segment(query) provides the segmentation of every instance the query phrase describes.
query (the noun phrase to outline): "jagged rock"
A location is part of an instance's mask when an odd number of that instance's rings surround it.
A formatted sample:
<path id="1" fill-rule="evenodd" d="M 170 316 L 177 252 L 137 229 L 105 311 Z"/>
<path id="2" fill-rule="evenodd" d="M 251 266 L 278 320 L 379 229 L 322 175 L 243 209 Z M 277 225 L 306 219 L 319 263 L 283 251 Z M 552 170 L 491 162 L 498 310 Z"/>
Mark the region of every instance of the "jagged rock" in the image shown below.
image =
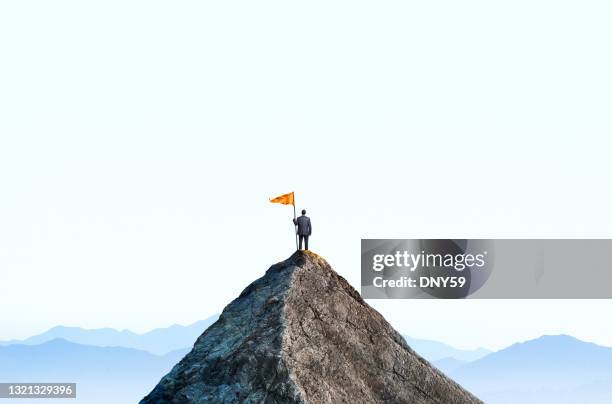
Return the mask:
<path id="1" fill-rule="evenodd" d="M 478 399 L 433 367 L 410 348 L 399 333 L 392 328 L 382 316 L 368 305 L 355 290 L 318 255 L 308 251 L 295 253 L 287 260 L 272 266 L 263 277 L 255 281 L 225 308 L 218 321 L 209 327 L 196 341 L 193 348 L 159 383 L 140 404 L 183 403 L 441 403 L 482 403 Z"/>

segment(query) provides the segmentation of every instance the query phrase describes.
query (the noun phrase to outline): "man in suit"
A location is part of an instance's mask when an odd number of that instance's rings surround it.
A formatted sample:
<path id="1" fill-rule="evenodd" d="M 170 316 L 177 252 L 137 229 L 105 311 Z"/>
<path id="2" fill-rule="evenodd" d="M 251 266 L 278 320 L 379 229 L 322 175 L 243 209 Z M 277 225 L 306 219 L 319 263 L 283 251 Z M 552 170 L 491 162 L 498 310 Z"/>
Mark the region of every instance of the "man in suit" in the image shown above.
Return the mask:
<path id="1" fill-rule="evenodd" d="M 303 240 L 305 243 L 305 250 L 308 250 L 308 239 L 311 234 L 312 228 L 310 220 L 306 215 L 306 211 L 305 209 L 301 211 L 302 215 L 296 219 L 293 219 L 294 224 L 297 225 L 297 233 L 299 237 L 299 248 L 301 251 Z"/>

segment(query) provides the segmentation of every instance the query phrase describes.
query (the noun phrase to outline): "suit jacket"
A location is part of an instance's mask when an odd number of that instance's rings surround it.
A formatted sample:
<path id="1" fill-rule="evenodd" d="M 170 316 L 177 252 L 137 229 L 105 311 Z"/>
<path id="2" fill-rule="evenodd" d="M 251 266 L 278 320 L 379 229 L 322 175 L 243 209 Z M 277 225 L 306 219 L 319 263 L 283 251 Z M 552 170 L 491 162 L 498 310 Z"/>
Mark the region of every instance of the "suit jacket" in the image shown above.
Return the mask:
<path id="1" fill-rule="evenodd" d="M 294 220 L 293 218 L 294 224 L 298 225 L 298 235 L 311 235 L 312 229 L 311 223 L 309 217 L 303 215 Z"/>

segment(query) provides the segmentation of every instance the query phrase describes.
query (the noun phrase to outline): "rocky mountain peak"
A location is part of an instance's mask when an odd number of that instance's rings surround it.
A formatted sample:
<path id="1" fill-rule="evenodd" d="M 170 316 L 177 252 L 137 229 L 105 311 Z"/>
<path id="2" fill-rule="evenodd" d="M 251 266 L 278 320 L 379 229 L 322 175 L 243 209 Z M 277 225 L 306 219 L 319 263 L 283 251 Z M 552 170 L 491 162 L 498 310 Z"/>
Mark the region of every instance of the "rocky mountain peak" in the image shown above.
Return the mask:
<path id="1" fill-rule="evenodd" d="M 298 251 L 288 259 L 269 268 L 265 275 L 250 285 L 224 309 L 219 319 L 198 338 L 193 348 L 159 383 L 140 404 L 165 403 L 472 403 L 481 403 L 478 399 L 433 367 L 410 348 L 400 334 L 376 311 L 370 307 L 347 281 L 335 272 L 323 258 L 309 251 Z"/>

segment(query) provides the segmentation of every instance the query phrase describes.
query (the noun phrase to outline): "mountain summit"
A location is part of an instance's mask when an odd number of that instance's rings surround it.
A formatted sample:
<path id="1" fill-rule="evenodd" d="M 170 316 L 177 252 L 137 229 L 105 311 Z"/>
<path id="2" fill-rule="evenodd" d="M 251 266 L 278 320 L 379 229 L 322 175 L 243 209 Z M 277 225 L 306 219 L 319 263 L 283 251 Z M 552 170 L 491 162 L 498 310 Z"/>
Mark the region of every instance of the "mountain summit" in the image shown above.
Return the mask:
<path id="1" fill-rule="evenodd" d="M 336 273 L 323 258 L 309 251 L 298 251 L 288 259 L 269 268 L 265 275 L 251 284 L 225 308 L 219 319 L 197 339 L 192 350 L 175 366 L 143 400 L 140 404 L 183 403 L 460 403 L 462 404 L 482 402 L 433 367 L 410 348 L 400 334 L 377 312 L 368 305 L 346 280 Z"/>

